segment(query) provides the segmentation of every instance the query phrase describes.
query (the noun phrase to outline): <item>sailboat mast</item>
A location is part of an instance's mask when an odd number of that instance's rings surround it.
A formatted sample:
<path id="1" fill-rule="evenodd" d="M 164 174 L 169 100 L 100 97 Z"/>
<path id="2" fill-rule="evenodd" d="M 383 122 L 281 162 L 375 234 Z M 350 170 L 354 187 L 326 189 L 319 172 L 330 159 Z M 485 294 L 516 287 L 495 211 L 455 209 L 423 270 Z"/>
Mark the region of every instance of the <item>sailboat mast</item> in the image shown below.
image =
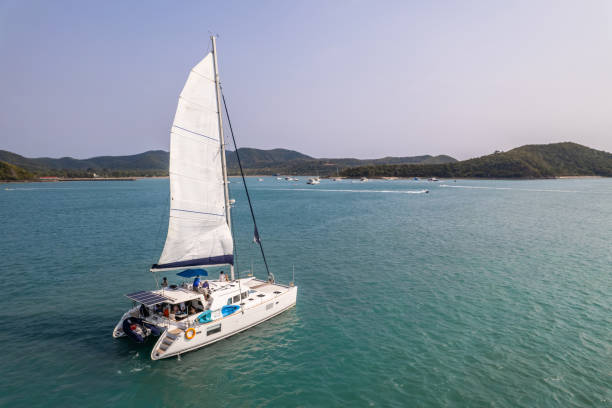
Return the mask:
<path id="1" fill-rule="evenodd" d="M 211 36 L 214 65 L 214 70 L 217 101 L 217 108 L 219 129 L 219 133 L 221 148 L 221 156 L 224 185 L 225 203 L 225 209 L 227 222 L 231 232 L 231 209 L 229 201 L 229 192 L 227 170 L 225 151 L 225 147 L 223 129 L 221 103 L 221 94 L 217 60 L 216 39 L 215 35 Z M 234 266 L 230 264 L 230 273 L 232 282 L 235 278 L 234 275 Z"/>

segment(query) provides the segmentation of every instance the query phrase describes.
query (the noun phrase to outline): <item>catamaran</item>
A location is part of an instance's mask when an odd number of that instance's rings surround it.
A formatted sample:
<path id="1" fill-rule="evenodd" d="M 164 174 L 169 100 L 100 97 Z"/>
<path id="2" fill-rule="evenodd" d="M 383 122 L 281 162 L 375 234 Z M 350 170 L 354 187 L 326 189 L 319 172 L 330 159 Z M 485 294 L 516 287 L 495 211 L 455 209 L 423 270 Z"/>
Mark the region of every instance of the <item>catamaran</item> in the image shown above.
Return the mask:
<path id="1" fill-rule="evenodd" d="M 154 290 L 137 291 L 126 295 L 134 304 L 123 315 L 113 330 L 113 338 L 126 337 L 143 344 L 149 336 L 159 336 L 151 351 L 151 358 L 155 360 L 176 356 L 205 346 L 238 333 L 265 321 L 296 305 L 297 287 L 292 283 L 286 285 L 275 282 L 274 275 L 270 272 L 258 231 L 252 205 L 237 149 L 235 149 L 254 226 L 254 240 L 258 245 L 269 277 L 264 280 L 249 276 L 235 278 L 234 247 L 231 223 L 231 202 L 229 195 L 221 105 L 225 108 L 232 139 L 236 145 L 218 75 L 216 39 L 212 36 L 212 51 L 192 69 L 180 95 L 170 137 L 170 211 L 167 238 L 159 261 L 151 267 L 158 287 Z M 157 273 L 178 271 L 178 276 L 196 279 L 170 285 L 165 277 L 160 285 Z M 218 279 L 199 279 L 209 275 L 203 268 L 220 266 L 229 269 L 229 277 L 221 271 Z"/>

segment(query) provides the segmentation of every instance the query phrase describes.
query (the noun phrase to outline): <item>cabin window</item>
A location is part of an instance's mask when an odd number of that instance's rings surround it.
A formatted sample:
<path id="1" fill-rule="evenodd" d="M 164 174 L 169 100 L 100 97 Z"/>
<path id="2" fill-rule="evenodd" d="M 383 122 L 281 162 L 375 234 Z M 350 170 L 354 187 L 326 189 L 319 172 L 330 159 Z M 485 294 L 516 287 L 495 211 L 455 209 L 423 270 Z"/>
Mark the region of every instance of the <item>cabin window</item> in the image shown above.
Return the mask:
<path id="1" fill-rule="evenodd" d="M 232 303 L 232 298 L 230 298 L 232 297 L 228 298 L 227 303 L 227 305 L 231 305 Z"/>
<path id="2" fill-rule="evenodd" d="M 265 294 L 259 294 L 256 296 L 261 297 L 265 297 Z"/>
<path id="3" fill-rule="evenodd" d="M 248 297 L 248 292 L 244 292 L 241 294 L 241 298 L 244 299 Z"/>
<path id="4" fill-rule="evenodd" d="M 221 325 L 219 322 L 219 324 L 212 326 L 210 326 L 207 330 L 207 336 L 210 335 L 217 333 L 219 333 L 221 330 Z"/>
<path id="5" fill-rule="evenodd" d="M 240 295 L 237 295 L 233 297 L 233 303 L 236 303 L 240 301 Z"/>

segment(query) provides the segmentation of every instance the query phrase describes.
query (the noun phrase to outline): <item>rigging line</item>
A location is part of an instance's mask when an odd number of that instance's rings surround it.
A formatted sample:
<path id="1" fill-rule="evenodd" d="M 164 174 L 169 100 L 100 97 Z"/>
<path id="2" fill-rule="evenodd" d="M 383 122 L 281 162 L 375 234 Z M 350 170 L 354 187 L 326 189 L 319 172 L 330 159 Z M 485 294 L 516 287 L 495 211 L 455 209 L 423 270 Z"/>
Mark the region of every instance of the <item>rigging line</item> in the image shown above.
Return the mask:
<path id="1" fill-rule="evenodd" d="M 268 277 L 269 279 L 271 274 L 268 265 L 265 255 L 263 246 L 260 239 L 252 204 L 241 162 L 230 118 L 224 94 L 221 87 L 221 92 L 222 98 L 227 118 L 231 136 L 234 144 L 235 152 L 246 194 L 254 226 L 255 231 L 255 240 L 259 245 L 262 256 L 266 269 Z"/>
<path id="2" fill-rule="evenodd" d="M 164 216 L 164 214 L 169 213 L 170 199 L 170 191 L 168 191 L 165 202 L 166 202 L 165 206 L 162 209 L 160 216 L 159 226 L 156 238 L 154 244 L 154 250 L 159 245 L 161 234 L 163 223 L 162 223 Z M 154 277 L 156 284 L 156 288 L 159 288 L 159 282 L 157 278 L 158 277 Z"/>
<path id="3" fill-rule="evenodd" d="M 234 262 L 233 264 L 235 268 L 238 278 L 238 283 L 240 295 L 240 299 L 239 303 L 241 311 L 244 315 L 244 308 L 242 307 L 244 303 L 241 301 L 243 300 L 241 286 L 240 275 L 240 271 L 238 266 L 238 262 L 237 245 L 236 246 L 234 223 L 232 223 L 231 227 L 231 231 L 232 237 L 234 244 Z M 230 206 L 230 212 L 231 210 L 231 204 Z"/>

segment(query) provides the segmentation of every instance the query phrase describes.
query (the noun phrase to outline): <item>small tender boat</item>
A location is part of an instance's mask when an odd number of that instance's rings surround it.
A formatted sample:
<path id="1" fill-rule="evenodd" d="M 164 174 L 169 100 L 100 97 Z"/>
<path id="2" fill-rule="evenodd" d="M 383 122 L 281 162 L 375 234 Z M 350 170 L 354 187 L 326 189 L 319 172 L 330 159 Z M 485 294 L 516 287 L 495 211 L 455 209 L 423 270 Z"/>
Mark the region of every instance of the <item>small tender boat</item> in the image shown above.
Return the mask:
<path id="1" fill-rule="evenodd" d="M 308 179 L 307 184 L 312 185 L 320 184 L 320 180 L 319 177 L 314 177 L 316 178 L 312 178 Z"/>
<path id="2" fill-rule="evenodd" d="M 429 178 L 428 181 L 436 182 L 440 180 L 434 177 L 431 178 Z"/>
<path id="3" fill-rule="evenodd" d="M 368 178 L 364 177 L 363 177 L 359 180 L 362 182 L 367 182 L 369 181 Z"/>

